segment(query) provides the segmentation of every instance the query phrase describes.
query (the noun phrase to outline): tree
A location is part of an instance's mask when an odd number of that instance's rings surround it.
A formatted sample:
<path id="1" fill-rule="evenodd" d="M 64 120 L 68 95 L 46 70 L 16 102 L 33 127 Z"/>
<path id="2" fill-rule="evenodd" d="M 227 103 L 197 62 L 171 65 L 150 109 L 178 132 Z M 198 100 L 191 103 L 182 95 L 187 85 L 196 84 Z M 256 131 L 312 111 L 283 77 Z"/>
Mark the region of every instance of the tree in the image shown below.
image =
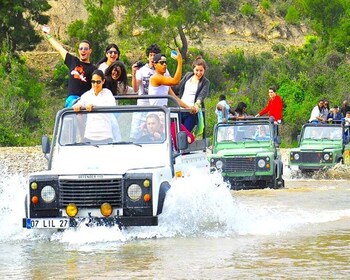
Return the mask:
<path id="1" fill-rule="evenodd" d="M 108 26 L 112 23 L 114 18 L 113 9 L 114 4 L 113 1 L 104 0 L 85 0 L 84 5 L 89 14 L 86 23 L 82 20 L 78 20 L 72 23 L 68 28 L 68 33 L 74 43 L 85 39 L 90 41 L 93 51 L 91 56 L 92 62 L 97 62 L 102 54 L 109 38 Z"/>
<path id="2" fill-rule="evenodd" d="M 0 7 L 0 44 L 1 46 L 5 44 L 9 45 L 10 51 L 13 52 L 20 50 L 31 50 L 35 48 L 36 44 L 40 42 L 41 38 L 40 36 L 36 34 L 33 23 L 46 24 L 48 21 L 49 17 L 42 14 L 42 13 L 50 9 L 51 7 L 46 0 L 38 0 L 34 1 L 22 0 L 2 0 Z"/>
<path id="3" fill-rule="evenodd" d="M 299 0 L 302 5 L 300 6 L 304 12 L 312 21 L 313 27 L 316 32 L 321 36 L 325 43 L 325 45 L 332 43 L 341 51 L 345 52 L 349 46 L 350 41 L 350 37 L 349 33 L 350 27 L 349 23 L 350 17 L 350 2 L 347 0 L 305 0 L 301 1 Z"/>
<path id="4" fill-rule="evenodd" d="M 187 58 L 189 39 L 199 44 L 203 38 L 203 25 L 210 23 L 213 15 L 218 14 L 221 8 L 220 0 L 189 0 L 185 1 L 171 0 L 167 1 L 157 0 L 152 1 L 146 0 L 133 1 L 127 0 L 121 0 L 117 5 L 124 14 L 122 21 L 119 25 L 119 35 L 130 36 L 134 30 L 141 30 L 139 39 L 143 41 L 143 45 L 148 45 L 152 43 L 166 42 L 168 48 L 178 48 L 186 61 Z"/>

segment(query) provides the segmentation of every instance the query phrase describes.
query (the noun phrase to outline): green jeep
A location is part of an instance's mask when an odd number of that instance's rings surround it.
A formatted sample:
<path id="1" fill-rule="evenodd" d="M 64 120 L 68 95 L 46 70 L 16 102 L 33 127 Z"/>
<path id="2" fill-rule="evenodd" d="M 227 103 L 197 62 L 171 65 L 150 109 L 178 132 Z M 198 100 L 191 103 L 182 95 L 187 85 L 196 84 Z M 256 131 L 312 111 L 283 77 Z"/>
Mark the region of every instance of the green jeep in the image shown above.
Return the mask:
<path id="1" fill-rule="evenodd" d="M 228 123 L 217 123 L 214 129 L 212 153 L 208 155 L 212 169 L 221 171 L 225 180 L 229 182 L 233 190 L 245 189 L 270 188 L 280 188 L 284 187 L 283 172 L 283 164 L 278 146 L 281 141 L 280 136 L 277 136 L 276 127 L 273 122 L 266 118 L 248 118 L 244 120 L 228 121 Z"/>
<path id="2" fill-rule="evenodd" d="M 291 148 L 288 167 L 293 171 L 297 171 L 299 170 L 303 173 L 315 171 L 325 168 L 329 168 L 332 167 L 338 163 L 344 163 L 345 158 L 344 155 L 350 153 L 349 136 L 349 126 L 342 123 L 337 124 L 317 123 L 310 123 L 303 125 L 301 133 L 298 137 L 299 147 L 292 149 Z"/>

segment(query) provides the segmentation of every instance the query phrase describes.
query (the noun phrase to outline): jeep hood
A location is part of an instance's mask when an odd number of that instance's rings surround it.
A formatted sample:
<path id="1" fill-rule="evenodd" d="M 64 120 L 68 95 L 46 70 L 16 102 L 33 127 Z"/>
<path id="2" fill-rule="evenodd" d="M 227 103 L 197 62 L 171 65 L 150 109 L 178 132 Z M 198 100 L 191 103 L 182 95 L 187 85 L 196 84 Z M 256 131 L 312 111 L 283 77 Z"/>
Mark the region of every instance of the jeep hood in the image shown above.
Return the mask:
<path id="1" fill-rule="evenodd" d="M 311 150 L 320 151 L 332 149 L 341 149 L 342 147 L 342 145 L 338 143 L 330 144 L 331 143 L 324 144 L 326 143 L 321 144 L 321 143 L 319 144 L 303 144 L 298 148 L 302 151 L 306 151 Z"/>
<path id="2" fill-rule="evenodd" d="M 240 149 L 223 149 L 214 154 L 212 154 L 212 157 L 216 157 L 235 156 L 254 156 L 259 155 L 259 156 L 273 153 L 273 150 L 268 150 L 265 148 L 244 148 Z"/>
<path id="3" fill-rule="evenodd" d="M 118 145 L 114 146 L 100 145 L 101 146 L 75 147 L 60 147 L 54 154 L 52 164 L 52 170 L 58 171 L 61 174 L 123 174 L 132 169 L 152 168 L 165 166 L 169 160 L 169 150 L 164 149 L 164 145 L 161 146 L 153 145 L 149 148 L 141 147 L 134 145 Z"/>

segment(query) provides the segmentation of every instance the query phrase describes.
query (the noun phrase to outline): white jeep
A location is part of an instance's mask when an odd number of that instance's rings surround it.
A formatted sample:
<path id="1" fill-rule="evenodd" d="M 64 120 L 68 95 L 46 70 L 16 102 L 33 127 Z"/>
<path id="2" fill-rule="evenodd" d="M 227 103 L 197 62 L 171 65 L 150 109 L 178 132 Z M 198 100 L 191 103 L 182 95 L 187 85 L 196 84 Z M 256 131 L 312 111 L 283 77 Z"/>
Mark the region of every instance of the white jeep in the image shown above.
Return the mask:
<path id="1" fill-rule="evenodd" d="M 82 110 L 79 114 L 70 109 L 62 109 L 57 114 L 51 145 L 47 136 L 43 136 L 42 148 L 48 160 L 47 170 L 30 174 L 28 182 L 28 192 L 26 198 L 26 216 L 23 220 L 23 227 L 30 229 L 37 228 L 63 229 L 78 226 L 82 223 L 89 225 L 151 226 L 158 225 L 158 215 L 162 212 L 165 196 L 175 178 L 185 176 L 190 167 L 195 166 L 209 172 L 209 163 L 206 156 L 206 140 L 198 140 L 189 146 L 186 133 L 180 131 L 180 107 L 117 105 L 112 107 L 95 107 L 92 112 Z M 151 131 L 151 124 L 146 123 L 144 119 L 157 115 L 161 123 L 157 131 Z"/>

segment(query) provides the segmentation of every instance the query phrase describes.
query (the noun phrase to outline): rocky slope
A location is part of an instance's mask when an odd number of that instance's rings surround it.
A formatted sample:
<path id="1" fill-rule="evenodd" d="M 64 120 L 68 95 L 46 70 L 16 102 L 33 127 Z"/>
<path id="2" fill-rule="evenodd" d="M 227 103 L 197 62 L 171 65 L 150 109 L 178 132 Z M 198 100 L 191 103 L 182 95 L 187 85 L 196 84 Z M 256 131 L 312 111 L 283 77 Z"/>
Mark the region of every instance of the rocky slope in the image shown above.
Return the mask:
<path id="1" fill-rule="evenodd" d="M 209 54 L 215 56 L 219 56 L 229 51 L 240 49 L 250 53 L 259 53 L 265 51 L 272 51 L 272 46 L 276 44 L 281 44 L 285 46 L 301 46 L 304 42 L 304 37 L 309 31 L 306 26 L 301 25 L 299 26 L 289 25 L 281 18 L 266 13 L 261 11 L 255 17 L 244 17 L 240 13 L 223 15 L 214 19 L 210 24 L 200 26 L 203 30 L 204 36 L 202 43 L 199 47 Z M 66 31 L 69 24 L 78 19 L 86 20 L 88 15 L 84 7 L 84 0 L 77 0 L 73 1 L 65 0 L 50 0 L 49 2 L 52 7 L 48 12 L 50 19 L 51 32 L 61 41 L 64 41 L 67 37 Z M 52 69 L 60 58 L 58 54 L 54 52 L 51 46 L 44 40 L 37 48 L 35 52 L 25 53 L 28 64 L 34 68 L 41 69 L 43 65 L 48 66 Z M 124 50 L 123 52 L 128 58 L 131 61 L 143 54 L 130 52 Z M 129 36 L 137 36 L 140 32 L 135 32 Z M 118 42 L 118 38 L 111 38 L 111 41 Z M 113 24 L 117 24 L 116 22 L 111 25 L 111 29 L 113 29 Z"/>

